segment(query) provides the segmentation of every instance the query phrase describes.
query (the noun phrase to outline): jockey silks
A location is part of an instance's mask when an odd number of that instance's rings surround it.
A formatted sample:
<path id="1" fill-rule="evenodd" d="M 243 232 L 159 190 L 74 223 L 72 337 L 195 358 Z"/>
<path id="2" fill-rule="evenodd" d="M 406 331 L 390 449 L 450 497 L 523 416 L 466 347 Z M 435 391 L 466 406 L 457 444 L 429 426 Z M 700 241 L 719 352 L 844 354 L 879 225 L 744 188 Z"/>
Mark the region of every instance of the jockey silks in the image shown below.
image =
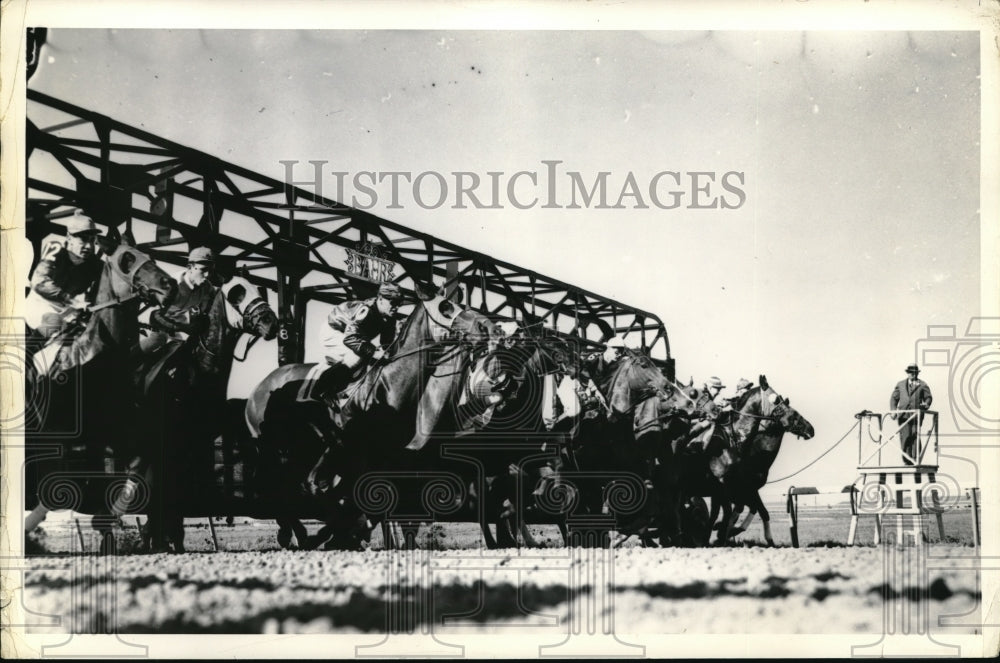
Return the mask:
<path id="1" fill-rule="evenodd" d="M 151 314 L 151 320 L 156 327 L 171 332 L 183 332 L 189 334 L 196 334 L 206 322 L 217 292 L 216 288 L 207 280 L 196 286 L 192 285 L 185 274 L 178 281 L 177 295 L 173 302 L 168 308 L 155 311 Z"/>
<path id="2" fill-rule="evenodd" d="M 103 261 L 94 254 L 78 260 L 74 260 L 67 249 L 55 240 L 43 247 L 43 257 L 35 268 L 31 278 L 31 289 L 25 301 L 25 321 L 31 329 L 39 330 L 43 324 L 43 318 L 48 314 L 60 315 L 68 309 L 76 298 L 86 294 L 99 279 L 103 266 Z"/>
<path id="3" fill-rule="evenodd" d="M 395 339 L 396 324 L 394 318 L 382 315 L 374 298 L 363 300 L 353 300 L 344 302 L 334 307 L 328 315 L 329 328 L 323 340 L 329 358 L 353 366 L 363 359 L 367 360 L 377 349 L 372 342 L 377 336 L 383 348 L 387 346 Z"/>

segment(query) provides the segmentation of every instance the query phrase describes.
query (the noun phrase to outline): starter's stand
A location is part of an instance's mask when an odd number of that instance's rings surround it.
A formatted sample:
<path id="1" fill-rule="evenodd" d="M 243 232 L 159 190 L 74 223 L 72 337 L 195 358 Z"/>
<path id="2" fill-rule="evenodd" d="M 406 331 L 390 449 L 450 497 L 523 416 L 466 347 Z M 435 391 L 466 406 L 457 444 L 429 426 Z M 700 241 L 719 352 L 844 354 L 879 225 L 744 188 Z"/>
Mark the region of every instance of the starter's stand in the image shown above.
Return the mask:
<path id="1" fill-rule="evenodd" d="M 926 541 L 922 526 L 923 514 L 933 514 L 936 518 L 940 538 L 944 538 L 942 511 L 938 503 L 938 493 L 944 491 L 936 482 L 939 461 L 937 412 L 918 410 L 894 410 L 883 414 L 867 411 L 854 415 L 859 419 L 858 466 L 859 475 L 851 489 L 851 521 L 847 544 L 854 545 L 859 516 L 874 515 L 876 524 L 874 539 L 876 546 L 882 542 L 882 516 L 896 516 L 896 543 L 903 544 L 905 535 L 910 535 L 915 545 Z M 901 437 L 907 426 L 916 425 L 916 446 L 912 456 L 904 451 Z M 883 431 L 883 422 L 894 418 L 899 425 L 892 431 Z M 910 529 L 904 528 L 904 521 L 909 516 L 911 523 Z"/>

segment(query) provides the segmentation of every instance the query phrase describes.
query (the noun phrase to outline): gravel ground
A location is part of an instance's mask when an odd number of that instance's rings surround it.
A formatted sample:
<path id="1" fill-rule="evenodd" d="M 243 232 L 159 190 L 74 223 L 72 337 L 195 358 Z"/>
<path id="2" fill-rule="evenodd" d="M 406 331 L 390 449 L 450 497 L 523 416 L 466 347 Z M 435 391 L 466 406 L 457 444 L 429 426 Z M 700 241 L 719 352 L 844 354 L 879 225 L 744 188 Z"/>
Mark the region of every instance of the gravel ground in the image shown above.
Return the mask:
<path id="1" fill-rule="evenodd" d="M 751 545 L 730 548 L 646 549 L 630 545 L 614 551 L 560 548 L 490 551 L 481 549 L 474 525 L 450 524 L 422 527 L 418 551 L 310 552 L 273 550 L 273 522 L 217 528 L 225 552 L 121 556 L 110 560 L 90 555 L 34 557 L 26 561 L 24 605 L 37 613 L 64 616 L 59 626 L 35 629 L 37 633 L 91 632 L 114 625 L 120 633 L 383 633 L 391 623 L 405 631 L 432 628 L 435 632 L 488 633 L 513 626 L 563 629 L 590 614 L 612 616 L 631 633 L 772 633 L 871 634 L 883 632 L 883 614 L 923 614 L 913 608 L 924 605 L 931 633 L 973 633 L 973 627 L 938 626 L 938 618 L 980 609 L 978 581 L 969 564 L 974 548 L 946 542 L 920 548 L 829 547 L 773 548 Z M 559 543 L 554 528 L 534 527 L 534 533 L 551 547 Z M 190 528 L 189 539 L 204 546 L 208 527 Z M 75 528 L 59 534 L 50 526 L 49 545 L 76 535 Z"/>

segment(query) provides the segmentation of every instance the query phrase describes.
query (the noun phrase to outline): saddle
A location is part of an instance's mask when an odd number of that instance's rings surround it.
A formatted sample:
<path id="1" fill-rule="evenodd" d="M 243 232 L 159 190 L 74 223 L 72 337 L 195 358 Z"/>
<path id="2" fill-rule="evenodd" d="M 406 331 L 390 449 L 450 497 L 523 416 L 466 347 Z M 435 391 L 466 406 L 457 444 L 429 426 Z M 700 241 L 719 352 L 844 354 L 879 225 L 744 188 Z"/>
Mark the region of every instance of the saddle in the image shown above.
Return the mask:
<path id="1" fill-rule="evenodd" d="M 326 403 L 330 409 L 332 415 L 337 415 L 349 395 L 351 385 L 362 379 L 365 375 L 375 364 L 359 363 L 353 367 L 338 361 L 332 361 L 328 359 L 328 363 L 319 362 L 308 371 L 296 395 L 296 402 L 317 402 Z"/>

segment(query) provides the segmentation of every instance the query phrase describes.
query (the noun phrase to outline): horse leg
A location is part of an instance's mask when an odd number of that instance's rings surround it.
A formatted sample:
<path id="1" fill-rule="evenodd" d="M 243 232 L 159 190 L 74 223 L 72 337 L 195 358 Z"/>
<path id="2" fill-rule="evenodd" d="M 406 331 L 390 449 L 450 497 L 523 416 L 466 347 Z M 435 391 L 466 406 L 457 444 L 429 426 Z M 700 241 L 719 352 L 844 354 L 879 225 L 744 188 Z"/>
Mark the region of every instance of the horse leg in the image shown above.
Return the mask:
<path id="1" fill-rule="evenodd" d="M 517 519 L 517 508 L 508 496 L 515 494 L 511 486 L 515 484 L 512 476 L 507 473 L 502 473 L 492 481 L 487 489 L 490 503 L 490 511 L 495 514 L 496 548 L 513 548 L 518 547 L 517 532 L 518 528 Z"/>
<path id="2" fill-rule="evenodd" d="M 413 550 L 417 549 L 417 536 L 419 531 L 420 523 L 407 521 L 399 523 L 403 540 L 403 549 L 408 550 Z"/>
<path id="3" fill-rule="evenodd" d="M 25 520 L 25 534 L 29 533 L 35 529 L 42 521 L 44 521 L 50 509 L 40 502 L 28 515 Z"/>
<path id="4" fill-rule="evenodd" d="M 721 502 L 719 498 L 715 496 L 711 496 L 711 509 L 709 518 L 710 530 L 720 530 L 722 526 L 722 522 L 717 522 L 721 507 Z"/>
<path id="5" fill-rule="evenodd" d="M 731 521 L 733 514 L 733 506 L 727 499 L 721 498 L 720 500 L 723 513 L 723 517 L 721 523 L 722 525 L 718 533 L 716 541 L 718 545 L 729 545 Z"/>
<path id="6" fill-rule="evenodd" d="M 168 538 L 173 544 L 173 553 L 185 553 L 184 538 L 185 534 L 184 532 L 183 517 L 172 512 L 167 518 L 167 534 Z"/>
<path id="7" fill-rule="evenodd" d="M 393 532 L 392 521 L 387 518 L 381 522 L 381 528 L 383 537 L 384 547 L 385 550 L 394 550 L 399 549 Z"/>
<path id="8" fill-rule="evenodd" d="M 775 546 L 770 528 L 769 513 L 763 503 L 758 492 L 755 491 L 750 503 L 751 514 L 756 512 L 760 514 L 764 530 L 765 540 L 769 546 Z"/>
<path id="9" fill-rule="evenodd" d="M 522 519 L 520 522 L 520 530 L 521 536 L 524 541 L 525 546 L 532 548 L 538 548 L 542 547 L 539 543 L 533 536 L 530 531 L 526 522 Z"/>
<path id="10" fill-rule="evenodd" d="M 279 529 L 277 536 L 278 545 L 283 549 L 294 549 L 298 546 L 293 545 L 294 531 L 294 519 L 286 516 L 280 516 L 276 518 Z"/>
<path id="11" fill-rule="evenodd" d="M 654 493 L 658 499 L 659 507 L 660 545 L 685 545 L 685 541 L 682 513 L 683 492 L 680 485 L 680 478 L 662 468 L 655 474 Z"/>
<path id="12" fill-rule="evenodd" d="M 752 505 L 749 509 L 747 514 L 741 523 L 733 529 L 733 535 L 735 536 L 746 531 L 755 518 L 757 511 Z M 742 511 L 744 505 L 737 505 L 738 509 L 734 510 L 734 521 Z"/>
<path id="13" fill-rule="evenodd" d="M 486 547 L 491 550 L 499 547 L 496 539 L 490 529 L 490 525 L 489 518 L 483 505 L 480 505 L 478 516 L 479 523 Z"/>

